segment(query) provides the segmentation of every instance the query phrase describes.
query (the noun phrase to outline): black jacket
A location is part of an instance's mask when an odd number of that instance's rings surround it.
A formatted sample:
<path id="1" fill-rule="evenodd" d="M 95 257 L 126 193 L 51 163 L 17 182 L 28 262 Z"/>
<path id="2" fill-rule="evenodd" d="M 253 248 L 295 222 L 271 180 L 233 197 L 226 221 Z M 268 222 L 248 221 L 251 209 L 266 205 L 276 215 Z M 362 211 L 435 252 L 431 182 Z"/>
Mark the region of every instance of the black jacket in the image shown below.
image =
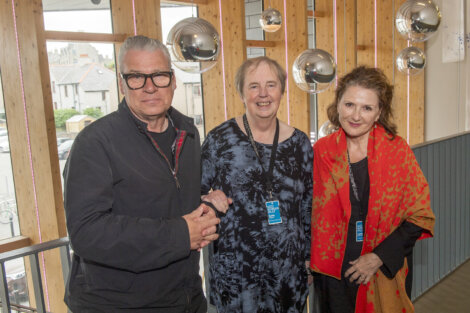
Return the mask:
<path id="1" fill-rule="evenodd" d="M 146 131 L 146 124 L 135 118 L 123 99 L 116 111 L 87 126 L 76 138 L 64 170 L 65 186 L 64 199 L 68 231 L 74 253 L 71 272 L 66 288 L 65 301 L 71 307 L 87 307 L 95 309 L 87 312 L 139 312 L 135 308 L 161 308 L 165 312 L 182 311 L 195 295 L 203 291 L 199 273 L 199 253 L 190 249 L 189 230 L 182 216 L 194 210 L 200 204 L 200 138 L 192 120 L 172 108 L 168 112 L 177 130 L 186 132 L 183 142 L 176 175 L 180 185 L 179 189 L 166 161 L 153 145 Z"/>

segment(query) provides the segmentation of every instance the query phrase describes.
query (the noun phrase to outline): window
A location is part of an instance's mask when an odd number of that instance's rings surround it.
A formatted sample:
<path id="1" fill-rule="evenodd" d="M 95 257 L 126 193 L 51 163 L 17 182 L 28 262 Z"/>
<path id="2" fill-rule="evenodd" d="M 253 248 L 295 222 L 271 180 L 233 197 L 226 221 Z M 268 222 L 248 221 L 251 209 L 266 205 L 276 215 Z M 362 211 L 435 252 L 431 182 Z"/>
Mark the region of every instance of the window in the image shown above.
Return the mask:
<path id="1" fill-rule="evenodd" d="M 196 96 L 201 96 L 201 89 L 199 84 L 197 84 L 193 86 L 193 95 Z"/>
<path id="2" fill-rule="evenodd" d="M 203 115 L 203 100 L 201 96 L 201 74 L 190 74 L 180 70 L 174 66 L 173 67 L 175 74 L 177 85 L 184 88 L 176 88 L 174 96 L 172 106 L 174 106 L 177 110 L 190 117 L 195 118 Z M 178 22 L 188 17 L 197 16 L 197 10 L 191 6 L 178 5 L 163 3 L 161 3 L 161 11 L 163 43 L 166 43 L 168 33 L 173 26 Z M 204 125 L 201 121 L 197 126 L 202 142 L 205 137 Z"/>
<path id="3" fill-rule="evenodd" d="M 118 95 L 114 53 L 114 45 L 111 43 L 47 41 L 47 48 L 51 85 L 64 85 L 64 94 L 52 92 L 57 139 L 58 144 L 65 140 L 73 140 L 78 133 L 87 125 L 104 114 L 108 114 L 116 110 L 118 105 Z M 109 0 L 103 0 L 96 4 L 92 1 L 65 1 L 43 0 L 44 20 L 45 29 L 51 31 L 102 33 L 112 34 L 112 27 L 110 5 Z M 59 158 L 60 170 L 62 173 L 68 153 L 59 151 Z M 94 118 L 83 122 L 79 117 L 84 115 Z M 68 85 L 73 85 L 72 93 L 68 93 Z"/>
<path id="4" fill-rule="evenodd" d="M 7 119 L 3 94 L 2 80 L 0 75 L 0 240 L 9 238 L 20 235 L 20 231 L 16 200 L 15 190 L 11 160 Z M 6 262 L 5 266 L 8 288 L 8 292 L 11 304 L 29 305 L 29 300 L 26 276 L 23 258 L 19 258 Z"/>
<path id="5" fill-rule="evenodd" d="M 10 152 L 10 146 L 6 112 L 4 103 L 2 83 L 1 76 L 0 79 L 0 239 L 4 239 L 16 236 L 20 234 L 16 204 L 16 200 Z"/>

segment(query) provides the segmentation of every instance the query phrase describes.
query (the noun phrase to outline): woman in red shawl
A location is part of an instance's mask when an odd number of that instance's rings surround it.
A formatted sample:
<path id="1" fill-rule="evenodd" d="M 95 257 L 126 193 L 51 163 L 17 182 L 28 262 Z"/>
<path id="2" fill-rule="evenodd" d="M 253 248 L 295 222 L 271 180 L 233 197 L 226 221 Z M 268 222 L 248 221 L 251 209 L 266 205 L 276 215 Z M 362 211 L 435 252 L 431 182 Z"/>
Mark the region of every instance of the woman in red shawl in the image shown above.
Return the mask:
<path id="1" fill-rule="evenodd" d="M 414 312 L 410 299 L 411 283 L 412 250 L 416 240 L 432 236 L 435 218 L 431 210 L 428 184 L 419 167 L 412 151 L 404 139 L 398 136 L 392 117 L 391 103 L 394 90 L 381 70 L 359 66 L 339 81 L 334 102 L 328 109 L 329 120 L 339 130 L 319 140 L 314 147 L 314 177 L 312 227 L 311 269 L 316 272 L 315 285 L 322 313 L 375 312 L 391 313 Z"/>

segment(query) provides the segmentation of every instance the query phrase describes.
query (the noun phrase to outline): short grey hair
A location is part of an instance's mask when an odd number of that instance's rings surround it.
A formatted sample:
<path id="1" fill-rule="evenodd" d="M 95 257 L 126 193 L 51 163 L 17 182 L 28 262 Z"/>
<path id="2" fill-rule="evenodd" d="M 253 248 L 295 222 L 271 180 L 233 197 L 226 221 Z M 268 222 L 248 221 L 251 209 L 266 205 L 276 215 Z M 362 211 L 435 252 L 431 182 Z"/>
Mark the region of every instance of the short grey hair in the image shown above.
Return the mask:
<path id="1" fill-rule="evenodd" d="M 286 83 L 286 79 L 287 75 L 285 70 L 280 66 L 278 62 L 270 58 L 265 56 L 248 59 L 244 61 L 237 71 L 235 78 L 235 84 L 238 94 L 243 97 L 243 89 L 247 73 L 250 68 L 256 69 L 261 63 L 266 63 L 271 69 L 280 81 L 281 85 L 281 94 L 284 94 Z"/>
<path id="2" fill-rule="evenodd" d="M 123 69 L 123 62 L 126 54 L 131 50 L 135 50 L 150 51 L 150 52 L 157 51 L 161 51 L 167 59 L 168 64 L 168 68 L 171 69 L 171 58 L 168 50 L 166 46 L 159 40 L 151 38 L 141 35 L 136 36 L 128 37 L 121 46 L 118 57 L 118 65 L 120 69 Z"/>

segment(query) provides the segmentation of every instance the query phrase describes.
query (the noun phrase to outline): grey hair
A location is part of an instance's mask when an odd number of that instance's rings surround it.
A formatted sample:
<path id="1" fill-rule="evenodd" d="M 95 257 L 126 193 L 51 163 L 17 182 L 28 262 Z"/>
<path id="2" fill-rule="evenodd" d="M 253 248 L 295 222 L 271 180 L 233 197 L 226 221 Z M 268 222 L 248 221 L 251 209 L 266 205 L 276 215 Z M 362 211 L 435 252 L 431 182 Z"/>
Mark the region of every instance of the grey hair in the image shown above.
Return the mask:
<path id="1" fill-rule="evenodd" d="M 154 51 L 161 51 L 167 59 L 168 64 L 168 68 L 171 69 L 171 58 L 169 52 L 167 48 L 160 40 L 154 39 L 141 35 L 136 36 L 128 37 L 121 46 L 118 57 L 118 65 L 120 69 L 123 69 L 123 63 L 125 55 L 131 50 L 140 50 L 153 52 Z"/>
<path id="2" fill-rule="evenodd" d="M 284 94 L 286 82 L 287 75 L 285 70 L 280 66 L 278 62 L 265 56 L 253 58 L 244 61 L 237 71 L 235 78 L 235 84 L 238 94 L 243 97 L 243 90 L 245 79 L 249 69 L 252 67 L 255 69 L 262 63 L 266 63 L 271 69 L 275 74 L 279 80 L 281 84 L 281 94 Z"/>

